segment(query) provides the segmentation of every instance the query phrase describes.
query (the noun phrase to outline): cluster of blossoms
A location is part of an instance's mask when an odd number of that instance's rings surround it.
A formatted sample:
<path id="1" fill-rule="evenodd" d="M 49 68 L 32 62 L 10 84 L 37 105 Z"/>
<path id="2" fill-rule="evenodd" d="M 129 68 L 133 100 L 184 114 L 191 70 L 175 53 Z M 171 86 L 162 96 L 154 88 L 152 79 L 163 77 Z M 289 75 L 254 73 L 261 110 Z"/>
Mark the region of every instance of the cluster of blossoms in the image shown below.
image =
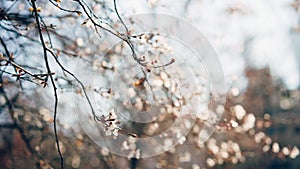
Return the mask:
<path id="1" fill-rule="evenodd" d="M 136 144 L 136 138 L 129 136 L 126 142 L 125 140 L 122 144 L 122 151 L 129 151 L 128 158 L 129 159 L 133 158 L 140 159 L 141 154 L 140 149 L 137 149 Z"/>
<path id="2" fill-rule="evenodd" d="M 114 110 L 115 109 L 111 109 L 109 112 L 109 114 L 104 118 L 105 124 L 105 132 L 106 136 L 112 136 L 110 135 L 118 136 L 119 128 L 117 124 L 121 123 L 118 121 L 117 120 L 117 116 Z"/>
<path id="3" fill-rule="evenodd" d="M 208 140 L 207 145 L 207 147 L 210 153 L 213 154 L 214 158 L 208 158 L 207 161 L 206 160 L 208 166 L 213 167 L 216 163 L 220 165 L 224 163 L 225 162 L 230 162 L 234 164 L 238 163 L 240 160 L 240 162 L 244 162 L 245 161 L 245 157 L 242 154 L 242 152 L 238 143 L 231 141 L 233 140 L 229 140 L 226 142 L 222 142 L 218 145 L 216 140 L 212 138 L 213 139 Z"/>

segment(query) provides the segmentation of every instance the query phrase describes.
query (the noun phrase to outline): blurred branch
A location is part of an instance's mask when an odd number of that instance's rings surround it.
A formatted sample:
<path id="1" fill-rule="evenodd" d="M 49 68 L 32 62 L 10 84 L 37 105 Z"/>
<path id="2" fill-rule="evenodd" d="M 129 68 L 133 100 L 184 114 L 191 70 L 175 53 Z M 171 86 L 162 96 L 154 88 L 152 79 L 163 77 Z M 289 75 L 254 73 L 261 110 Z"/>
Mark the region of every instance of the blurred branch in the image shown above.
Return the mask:
<path id="1" fill-rule="evenodd" d="M 18 127 L 14 124 L 0 124 L 0 128 L 10 128 L 13 129 Z"/>
<path id="2" fill-rule="evenodd" d="M 13 124 L 6 124 L 0 125 L 0 127 L 11 128 L 16 128 L 25 144 L 27 149 L 28 149 L 31 155 L 34 155 L 35 158 L 40 159 L 40 158 L 35 152 L 30 143 L 30 141 L 26 135 L 23 129 L 19 124 L 14 116 L 14 109 L 13 104 L 9 98 L 8 97 L 3 87 L 3 85 L 0 85 L 0 94 L 2 94 L 3 95 L 6 102 L 7 107 L 10 114 L 11 119 L 13 122 Z M 0 76 L 0 84 L 2 84 L 2 76 Z M 37 168 L 40 168 L 39 164 L 37 163 L 36 163 Z M 16 100 L 18 96 L 17 94 L 13 100 Z M 36 161 L 38 161 L 37 159 Z"/>

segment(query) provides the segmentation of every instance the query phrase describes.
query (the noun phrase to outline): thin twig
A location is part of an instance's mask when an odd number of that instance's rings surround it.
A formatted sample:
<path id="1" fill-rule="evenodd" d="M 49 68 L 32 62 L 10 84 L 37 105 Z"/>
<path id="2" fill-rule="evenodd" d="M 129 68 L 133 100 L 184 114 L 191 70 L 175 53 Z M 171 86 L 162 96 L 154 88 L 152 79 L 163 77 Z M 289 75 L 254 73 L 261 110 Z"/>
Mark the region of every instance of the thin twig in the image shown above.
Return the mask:
<path id="1" fill-rule="evenodd" d="M 24 68 L 11 60 L 10 60 L 6 58 L 2 57 L 1 59 L 0 57 L 0 61 L 5 61 L 10 64 L 15 68 L 17 68 L 21 70 L 25 73 L 37 79 L 44 81 L 45 79 L 41 77 L 46 77 L 50 75 L 50 74 L 54 74 L 53 72 L 51 73 L 44 73 L 46 74 L 42 73 L 36 74 L 29 71 Z M 15 75 L 15 76 L 19 74 L 13 74 L 11 75 Z"/>
<path id="2" fill-rule="evenodd" d="M 49 32 L 46 24 L 43 20 L 42 17 L 39 16 L 41 23 L 43 23 L 44 26 L 47 34 L 50 45 L 51 49 L 53 47 L 52 40 Z"/>
<path id="3" fill-rule="evenodd" d="M 74 78 L 80 85 L 84 93 L 85 97 L 87 100 L 90 108 L 95 119 L 96 114 L 93 107 L 91 102 L 89 98 L 85 89 L 85 87 L 81 81 L 71 72 L 64 67 L 60 62 L 58 59 L 58 58 L 53 51 L 47 48 L 45 49 L 52 55 L 56 62 L 64 72 L 65 72 Z"/>
<path id="4" fill-rule="evenodd" d="M 128 27 L 127 26 L 124 22 L 119 13 L 117 7 L 116 0 L 114 0 L 114 8 L 117 15 L 120 21 L 124 27 L 126 31 L 126 35 L 128 38 L 129 32 Z"/>
<path id="5" fill-rule="evenodd" d="M 60 6 L 56 3 L 55 3 L 51 0 L 49 0 L 49 2 L 59 9 L 66 12 L 73 13 L 77 13 L 77 15 L 81 15 L 81 11 L 76 10 L 72 10 L 66 9 Z"/>
<path id="6" fill-rule="evenodd" d="M 10 56 L 10 54 L 6 45 L 2 38 L 0 36 L 0 39 L 1 43 L 5 50 L 6 56 L 7 54 L 8 60 L 9 62 L 13 62 L 14 60 L 12 56 Z M 23 89 L 22 84 L 22 83 L 23 82 L 19 81 L 20 88 Z M 16 68 L 15 66 L 14 69 L 14 70 L 17 75 L 18 72 Z M 0 62 L 1 60 L 3 58 L 0 58 Z M 3 71 L 2 73 L 1 71 L 1 77 L 2 75 Z M 5 68 L 6 70 L 6 67 Z"/>

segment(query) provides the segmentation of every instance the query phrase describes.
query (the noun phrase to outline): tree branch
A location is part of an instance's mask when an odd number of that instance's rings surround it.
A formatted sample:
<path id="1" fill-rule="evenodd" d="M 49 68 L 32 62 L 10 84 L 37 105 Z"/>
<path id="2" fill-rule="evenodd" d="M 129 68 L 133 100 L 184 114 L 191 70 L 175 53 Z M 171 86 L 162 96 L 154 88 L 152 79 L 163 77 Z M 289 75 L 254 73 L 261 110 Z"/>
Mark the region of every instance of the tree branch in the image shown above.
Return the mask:
<path id="1" fill-rule="evenodd" d="M 45 64 L 48 72 L 50 75 L 46 78 L 50 77 L 54 93 L 54 97 L 55 101 L 54 106 L 54 127 L 55 139 L 58 152 L 60 157 L 61 165 L 61 169 L 65 168 L 64 167 L 64 159 L 62 155 L 62 153 L 60 149 L 59 140 L 57 132 L 57 113 L 58 101 L 58 97 L 56 85 L 52 74 L 51 73 L 51 68 L 50 68 L 47 54 L 47 50 L 42 33 L 41 27 L 40 25 L 39 16 L 37 10 L 36 3 L 35 5 L 35 0 L 31 0 L 32 6 L 34 10 L 33 12 L 34 12 L 35 17 L 38 29 L 40 40 L 43 48 L 43 52 Z M 47 83 L 47 78 L 46 81 Z"/>

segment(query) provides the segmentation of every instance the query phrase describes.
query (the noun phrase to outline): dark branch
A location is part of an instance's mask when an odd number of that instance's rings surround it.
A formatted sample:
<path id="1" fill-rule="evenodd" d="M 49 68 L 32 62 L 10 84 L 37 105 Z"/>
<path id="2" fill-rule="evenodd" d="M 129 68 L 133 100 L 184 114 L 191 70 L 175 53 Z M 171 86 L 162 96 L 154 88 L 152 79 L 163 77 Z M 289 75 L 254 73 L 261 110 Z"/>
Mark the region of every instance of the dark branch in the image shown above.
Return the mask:
<path id="1" fill-rule="evenodd" d="M 47 50 L 42 33 L 41 24 L 40 26 L 39 16 L 37 10 L 36 3 L 35 5 L 35 0 L 31 0 L 32 6 L 34 10 L 33 12 L 34 12 L 35 17 L 38 29 L 40 39 L 43 49 L 43 51 L 44 59 L 46 67 L 47 70 L 50 75 L 46 77 L 50 77 L 54 93 L 55 102 L 54 109 L 54 129 L 56 144 L 60 158 L 61 162 L 61 169 L 65 168 L 64 167 L 64 161 L 61 150 L 60 149 L 59 140 L 57 132 L 57 113 L 58 101 L 58 97 L 56 85 L 52 74 L 51 73 L 51 69 L 49 63 L 47 54 Z M 46 81 L 47 83 L 47 78 Z"/>

